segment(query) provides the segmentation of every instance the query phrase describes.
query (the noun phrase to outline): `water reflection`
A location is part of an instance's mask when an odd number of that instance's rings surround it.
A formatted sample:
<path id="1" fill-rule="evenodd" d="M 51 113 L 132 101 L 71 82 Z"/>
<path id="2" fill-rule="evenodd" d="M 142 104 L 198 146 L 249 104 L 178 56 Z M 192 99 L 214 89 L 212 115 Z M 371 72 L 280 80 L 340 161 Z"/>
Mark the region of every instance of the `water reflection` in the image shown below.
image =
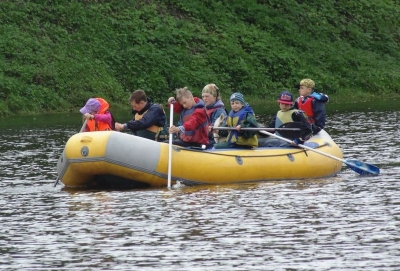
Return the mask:
<path id="1" fill-rule="evenodd" d="M 399 270 L 399 239 L 400 213 L 399 182 L 400 176 L 398 152 L 400 136 L 397 121 L 399 112 L 381 112 L 333 114 L 328 121 L 328 131 L 343 150 L 345 159 L 356 159 L 381 167 L 381 175 L 369 177 L 359 176 L 345 165 L 336 177 L 314 180 L 300 180 L 192 187 L 176 186 L 172 189 L 118 190 L 95 190 L 73 189 L 53 185 L 56 178 L 56 163 L 68 138 L 79 130 L 80 125 L 49 125 L 45 127 L 5 128 L 0 131 L 0 214 L 2 225 L 0 232 L 0 270 L 256 270 Z"/>
<path id="2" fill-rule="evenodd" d="M 331 119 L 328 125 L 334 127 L 336 136 L 335 140 L 343 150 L 344 157 L 357 157 L 365 162 L 377 165 L 385 171 L 385 165 L 389 167 L 398 165 L 397 153 L 400 145 L 400 132 L 397 121 L 400 112 L 377 112 L 373 114 L 360 112 L 346 114 L 344 120 L 336 119 Z"/>

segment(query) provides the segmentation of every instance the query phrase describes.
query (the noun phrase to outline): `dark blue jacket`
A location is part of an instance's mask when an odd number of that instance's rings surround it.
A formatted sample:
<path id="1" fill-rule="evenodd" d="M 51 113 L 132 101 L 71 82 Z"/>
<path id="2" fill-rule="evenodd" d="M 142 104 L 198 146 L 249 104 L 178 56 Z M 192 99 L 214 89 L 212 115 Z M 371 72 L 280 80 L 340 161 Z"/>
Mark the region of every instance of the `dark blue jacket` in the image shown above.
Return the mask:
<path id="1" fill-rule="evenodd" d="M 128 129 L 130 129 L 134 135 L 136 131 L 145 129 L 153 125 L 160 126 L 158 127 L 162 127 L 165 125 L 166 121 L 166 116 L 163 110 L 160 105 L 151 103 L 151 101 L 148 97 L 147 101 L 148 100 L 146 105 L 142 110 L 138 112 L 132 109 L 132 113 L 134 116 L 137 112 L 140 115 L 146 112 L 146 113 L 143 117 L 143 118 L 137 121 L 133 120 L 128 121 L 126 124 Z"/>

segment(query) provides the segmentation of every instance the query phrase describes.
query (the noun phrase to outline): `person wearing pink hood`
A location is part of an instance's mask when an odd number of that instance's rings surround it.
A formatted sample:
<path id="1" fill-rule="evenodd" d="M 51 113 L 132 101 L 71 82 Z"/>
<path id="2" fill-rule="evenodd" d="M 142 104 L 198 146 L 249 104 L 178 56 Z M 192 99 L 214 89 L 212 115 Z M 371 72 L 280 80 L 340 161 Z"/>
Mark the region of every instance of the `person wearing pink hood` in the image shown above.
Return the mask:
<path id="1" fill-rule="evenodd" d="M 87 122 L 84 131 L 86 132 L 99 131 L 103 131 L 114 130 L 114 124 L 115 122 L 113 117 L 109 110 L 109 105 L 107 101 L 101 98 L 91 98 L 86 102 L 85 106 L 80 109 L 80 111 L 83 115 L 83 117 Z"/>

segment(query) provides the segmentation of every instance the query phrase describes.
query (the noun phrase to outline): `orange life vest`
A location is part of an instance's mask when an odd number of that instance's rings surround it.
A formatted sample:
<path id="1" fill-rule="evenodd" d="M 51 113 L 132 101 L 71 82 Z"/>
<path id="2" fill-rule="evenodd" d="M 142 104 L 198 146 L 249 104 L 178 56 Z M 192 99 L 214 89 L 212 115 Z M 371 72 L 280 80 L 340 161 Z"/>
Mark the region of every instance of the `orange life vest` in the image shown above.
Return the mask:
<path id="1" fill-rule="evenodd" d="M 92 132 L 93 131 L 107 131 L 112 130 L 112 127 L 110 127 L 109 123 L 100 121 L 96 121 L 94 118 L 87 121 L 86 131 Z M 108 111 L 109 107 L 109 105 L 107 101 L 101 98 L 94 98 L 100 102 L 100 108 L 97 114 L 104 114 Z"/>

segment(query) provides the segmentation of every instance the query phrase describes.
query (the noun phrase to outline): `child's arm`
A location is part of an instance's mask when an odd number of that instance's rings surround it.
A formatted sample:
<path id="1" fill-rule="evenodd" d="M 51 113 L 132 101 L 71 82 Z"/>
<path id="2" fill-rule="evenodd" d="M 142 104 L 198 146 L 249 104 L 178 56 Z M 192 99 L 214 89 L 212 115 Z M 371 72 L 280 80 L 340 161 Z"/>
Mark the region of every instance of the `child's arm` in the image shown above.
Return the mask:
<path id="1" fill-rule="evenodd" d="M 292 118 L 293 120 L 301 123 L 302 124 L 301 127 L 300 138 L 297 138 L 292 141 L 297 145 L 298 144 L 303 144 L 304 142 L 305 141 L 312 137 L 312 131 L 311 126 L 308 122 L 303 111 L 299 110 L 294 112 L 293 111 Z"/>
<path id="2" fill-rule="evenodd" d="M 103 114 L 96 114 L 94 115 L 94 119 L 99 122 L 102 122 L 111 123 L 111 115 L 109 111 L 107 111 Z"/>
<path id="3" fill-rule="evenodd" d="M 316 134 L 322 129 L 325 127 L 326 113 L 325 106 L 323 102 L 317 101 L 314 100 L 313 107 L 315 121 L 314 128 L 314 134 Z"/>
<path id="4" fill-rule="evenodd" d="M 118 125 L 121 130 L 122 130 L 127 128 L 133 132 L 137 132 L 137 131 L 145 129 L 152 126 L 153 125 L 160 126 L 160 122 L 165 119 L 164 114 L 160 106 L 151 106 L 148 110 L 143 116 L 140 120 L 130 120 L 122 125 L 122 127 Z"/>
<path id="5" fill-rule="evenodd" d="M 203 124 L 207 121 L 206 113 L 205 113 L 204 109 L 201 109 L 199 108 L 195 110 L 194 111 L 193 113 L 188 120 L 184 122 L 182 126 L 184 130 L 183 132 L 186 131 L 193 131 L 198 127 Z"/>
<path id="6" fill-rule="evenodd" d="M 259 126 L 259 125 L 254 116 L 255 115 L 249 114 L 247 114 L 246 118 L 242 123 L 240 126 L 242 127 L 240 128 L 258 128 Z M 255 130 L 248 131 L 246 130 L 247 131 L 242 131 L 240 132 L 242 136 L 246 138 L 250 138 L 254 136 L 259 132 Z"/>
<path id="7" fill-rule="evenodd" d="M 180 104 L 180 103 L 176 101 L 174 97 L 170 97 L 168 100 L 168 104 L 167 105 L 169 109 L 172 102 L 174 105 L 173 104 L 174 113 L 180 114 L 183 109 L 183 108 Z"/>
<path id="8" fill-rule="evenodd" d="M 275 128 L 276 124 L 276 120 L 277 116 L 275 115 L 272 119 L 268 126 L 270 128 Z"/>

